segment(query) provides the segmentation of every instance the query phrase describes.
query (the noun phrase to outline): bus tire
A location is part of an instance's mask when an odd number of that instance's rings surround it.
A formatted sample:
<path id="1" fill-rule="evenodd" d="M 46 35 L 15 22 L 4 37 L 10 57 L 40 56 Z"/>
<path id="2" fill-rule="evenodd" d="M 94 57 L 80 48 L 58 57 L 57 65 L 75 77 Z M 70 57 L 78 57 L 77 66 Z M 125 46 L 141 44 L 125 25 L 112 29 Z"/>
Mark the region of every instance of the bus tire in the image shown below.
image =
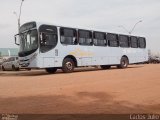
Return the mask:
<path id="1" fill-rule="evenodd" d="M 16 68 L 13 64 L 12 66 L 12 70 L 15 71 L 16 71 Z"/>
<path id="2" fill-rule="evenodd" d="M 50 74 L 52 74 L 56 72 L 57 70 L 57 68 L 47 68 L 45 69 L 47 73 L 48 72 Z"/>
<path id="3" fill-rule="evenodd" d="M 75 65 L 74 61 L 70 58 L 65 58 L 63 62 L 62 69 L 63 72 L 66 73 L 70 73 L 74 71 Z"/>
<path id="4" fill-rule="evenodd" d="M 5 69 L 3 65 L 2 67 L 2 71 L 5 71 Z"/>
<path id="5" fill-rule="evenodd" d="M 101 68 L 105 70 L 108 69 L 112 68 L 111 67 L 110 65 L 101 65 Z"/>
<path id="6" fill-rule="evenodd" d="M 31 68 L 26 68 L 27 71 L 31 71 Z"/>
<path id="7" fill-rule="evenodd" d="M 122 68 L 120 69 L 127 68 L 128 67 L 129 61 L 127 57 L 122 57 L 120 61 L 120 65 L 118 65 L 118 68 Z"/>
<path id="8" fill-rule="evenodd" d="M 21 69 L 18 67 L 17 66 L 16 71 L 19 71 Z"/>

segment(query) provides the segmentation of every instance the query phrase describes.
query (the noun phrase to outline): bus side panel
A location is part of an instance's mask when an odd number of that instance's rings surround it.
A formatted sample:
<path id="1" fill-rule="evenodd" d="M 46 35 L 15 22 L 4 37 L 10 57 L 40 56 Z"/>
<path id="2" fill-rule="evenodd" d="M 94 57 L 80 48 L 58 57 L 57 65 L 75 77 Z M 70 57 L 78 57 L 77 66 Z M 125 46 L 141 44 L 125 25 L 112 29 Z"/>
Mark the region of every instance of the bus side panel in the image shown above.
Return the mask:
<path id="1" fill-rule="evenodd" d="M 109 56 L 109 64 L 113 65 L 120 64 L 120 60 L 122 55 L 121 48 L 117 47 L 110 47 L 111 50 L 109 51 L 111 51 L 108 56 Z"/>

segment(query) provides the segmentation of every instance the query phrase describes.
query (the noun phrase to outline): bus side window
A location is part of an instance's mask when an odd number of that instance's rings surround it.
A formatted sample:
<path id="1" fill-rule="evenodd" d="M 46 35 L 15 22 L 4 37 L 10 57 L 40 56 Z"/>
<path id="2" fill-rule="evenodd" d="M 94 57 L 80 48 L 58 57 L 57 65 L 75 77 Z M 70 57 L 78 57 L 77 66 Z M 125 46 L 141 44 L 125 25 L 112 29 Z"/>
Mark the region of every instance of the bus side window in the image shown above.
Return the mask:
<path id="1" fill-rule="evenodd" d="M 62 44 L 71 45 L 76 45 L 78 43 L 77 40 L 77 34 L 76 29 L 68 28 L 60 28 L 61 44 L 62 42 Z"/>
<path id="2" fill-rule="evenodd" d="M 139 48 L 146 48 L 146 42 L 145 38 L 141 37 L 139 37 L 138 40 L 138 44 Z"/>
<path id="3" fill-rule="evenodd" d="M 82 45 L 92 46 L 93 44 L 92 36 L 92 32 L 87 30 L 78 30 L 78 34 L 79 38 L 78 38 L 79 40 L 79 44 Z"/>
<path id="4" fill-rule="evenodd" d="M 117 34 L 107 33 L 106 39 L 108 40 L 108 46 L 113 47 L 119 47 L 118 36 Z"/>
<path id="5" fill-rule="evenodd" d="M 106 34 L 102 32 L 94 32 L 93 35 L 94 41 L 93 41 L 95 46 L 107 46 Z"/>
<path id="6" fill-rule="evenodd" d="M 40 49 L 42 53 L 48 52 L 50 50 L 56 47 L 57 43 L 58 43 L 57 28 L 56 26 L 45 25 L 41 25 L 39 29 L 40 35 Z"/>
<path id="7" fill-rule="evenodd" d="M 119 35 L 119 46 L 122 47 L 130 47 L 129 40 L 129 36 L 125 35 Z"/>
<path id="8" fill-rule="evenodd" d="M 132 48 L 138 48 L 138 41 L 137 37 L 133 36 L 131 36 L 130 39 L 130 43 Z"/>
<path id="9" fill-rule="evenodd" d="M 51 45 L 52 46 L 56 45 L 57 41 L 57 35 L 56 34 L 42 33 L 42 37 L 43 35 L 41 42 L 42 47 L 43 46 L 47 46 Z"/>

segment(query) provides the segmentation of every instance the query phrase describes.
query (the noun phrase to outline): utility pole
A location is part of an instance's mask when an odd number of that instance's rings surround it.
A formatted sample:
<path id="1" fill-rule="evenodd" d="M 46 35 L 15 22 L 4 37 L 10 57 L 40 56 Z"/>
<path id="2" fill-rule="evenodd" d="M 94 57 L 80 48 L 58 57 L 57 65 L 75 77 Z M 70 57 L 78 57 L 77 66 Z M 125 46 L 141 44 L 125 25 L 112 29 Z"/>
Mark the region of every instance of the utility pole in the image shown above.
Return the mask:
<path id="1" fill-rule="evenodd" d="M 19 15 L 17 15 L 17 14 L 14 10 L 13 14 L 15 14 L 17 19 L 18 25 L 18 33 L 21 32 L 19 31 L 20 29 L 21 22 L 20 24 L 21 20 L 20 22 L 21 19 L 22 7 L 24 0 L 21 0 L 21 2 L 19 10 Z"/>
<path id="2" fill-rule="evenodd" d="M 142 22 L 142 20 L 141 20 L 136 23 L 135 24 L 131 30 L 127 30 L 123 25 L 117 26 L 124 29 L 127 33 L 131 35 L 135 29 L 138 24 Z"/>

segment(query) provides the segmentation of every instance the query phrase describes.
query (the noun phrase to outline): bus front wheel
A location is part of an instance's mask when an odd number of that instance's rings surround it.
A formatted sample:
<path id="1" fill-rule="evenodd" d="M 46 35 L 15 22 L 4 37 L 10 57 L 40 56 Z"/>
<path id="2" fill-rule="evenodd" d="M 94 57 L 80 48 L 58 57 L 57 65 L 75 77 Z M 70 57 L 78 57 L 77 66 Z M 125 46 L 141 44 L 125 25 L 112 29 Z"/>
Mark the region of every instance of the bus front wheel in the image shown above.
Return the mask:
<path id="1" fill-rule="evenodd" d="M 74 71 L 75 65 L 74 61 L 70 58 L 65 58 L 63 62 L 62 69 L 63 72 L 66 73 L 70 73 Z"/>
<path id="2" fill-rule="evenodd" d="M 57 70 L 57 68 L 47 68 L 45 69 L 46 71 L 47 72 L 51 74 L 55 73 Z"/>
<path id="3" fill-rule="evenodd" d="M 122 68 L 120 69 L 127 68 L 128 67 L 129 61 L 127 57 L 122 57 L 120 61 L 120 65 L 118 65 L 118 68 Z"/>

